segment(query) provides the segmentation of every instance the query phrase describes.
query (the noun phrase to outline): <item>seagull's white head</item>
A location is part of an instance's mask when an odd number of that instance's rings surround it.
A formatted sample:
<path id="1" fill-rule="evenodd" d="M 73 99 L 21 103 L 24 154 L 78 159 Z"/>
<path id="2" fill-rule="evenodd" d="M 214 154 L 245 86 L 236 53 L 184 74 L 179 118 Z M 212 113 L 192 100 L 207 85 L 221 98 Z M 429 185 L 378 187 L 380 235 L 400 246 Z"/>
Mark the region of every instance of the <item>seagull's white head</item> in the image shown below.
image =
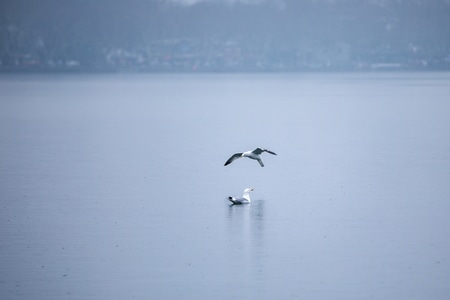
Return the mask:
<path id="1" fill-rule="evenodd" d="M 247 188 L 243 191 L 246 192 L 250 192 L 254 190 L 254 188 Z"/>

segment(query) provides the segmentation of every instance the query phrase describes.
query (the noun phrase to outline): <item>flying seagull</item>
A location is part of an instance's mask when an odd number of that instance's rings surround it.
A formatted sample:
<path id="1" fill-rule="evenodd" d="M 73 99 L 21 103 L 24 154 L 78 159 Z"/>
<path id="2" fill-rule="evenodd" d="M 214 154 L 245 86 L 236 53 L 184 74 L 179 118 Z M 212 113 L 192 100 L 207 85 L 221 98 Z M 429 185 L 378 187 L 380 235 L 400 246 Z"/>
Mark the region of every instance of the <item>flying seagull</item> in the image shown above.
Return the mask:
<path id="1" fill-rule="evenodd" d="M 226 166 L 230 164 L 235 160 L 243 157 L 247 157 L 251 159 L 257 160 L 261 166 L 261 167 L 265 167 L 261 159 L 260 154 L 264 152 L 267 152 L 274 155 L 278 155 L 277 154 L 273 152 L 263 148 L 259 147 L 252 151 L 248 151 L 241 153 L 236 153 L 231 156 L 225 163 L 224 166 Z"/>
<path id="2" fill-rule="evenodd" d="M 253 191 L 255 189 L 253 188 L 246 188 L 244 191 L 243 196 L 241 197 L 235 197 L 229 196 L 228 199 L 233 205 L 248 204 L 249 204 L 251 200 L 250 199 L 249 192 Z"/>

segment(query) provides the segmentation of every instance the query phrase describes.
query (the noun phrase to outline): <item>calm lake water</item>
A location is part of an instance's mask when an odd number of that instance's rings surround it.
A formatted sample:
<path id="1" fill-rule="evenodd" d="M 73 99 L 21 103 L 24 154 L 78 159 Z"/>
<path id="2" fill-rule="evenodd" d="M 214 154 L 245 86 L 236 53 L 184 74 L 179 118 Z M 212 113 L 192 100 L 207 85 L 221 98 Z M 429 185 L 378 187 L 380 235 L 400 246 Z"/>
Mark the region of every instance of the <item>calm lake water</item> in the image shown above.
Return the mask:
<path id="1" fill-rule="evenodd" d="M 450 73 L 349 73 L 345 74 L 199 75 L 159 75 L 137 74 L 81 75 L 0 75 L 0 299 L 418 299 L 448 299 L 450 290 Z M 253 149 L 260 145 L 279 155 L 262 154 L 264 169 L 255 160 L 241 159 L 224 168 L 223 163 L 234 153 Z M 245 187 L 254 187 L 251 205 L 229 206 L 227 195 L 241 196 Z"/>

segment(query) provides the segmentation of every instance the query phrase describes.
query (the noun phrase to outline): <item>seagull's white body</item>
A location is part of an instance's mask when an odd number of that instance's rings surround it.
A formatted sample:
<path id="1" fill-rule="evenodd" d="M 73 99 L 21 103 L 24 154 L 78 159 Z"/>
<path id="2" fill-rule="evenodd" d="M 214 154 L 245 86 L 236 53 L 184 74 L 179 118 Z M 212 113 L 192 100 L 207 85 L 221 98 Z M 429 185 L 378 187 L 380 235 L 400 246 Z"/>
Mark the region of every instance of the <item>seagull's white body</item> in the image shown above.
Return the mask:
<path id="1" fill-rule="evenodd" d="M 229 195 L 228 200 L 234 204 L 238 205 L 243 204 L 250 204 L 250 202 L 251 202 L 249 193 L 255 189 L 252 188 L 246 188 L 244 191 L 243 196 L 241 197 L 234 197 L 230 196 Z"/>
<path id="2" fill-rule="evenodd" d="M 260 156 L 263 152 L 267 152 L 273 155 L 277 155 L 277 154 L 269 150 L 262 148 L 259 147 L 251 151 L 248 151 L 240 153 L 236 153 L 231 156 L 225 163 L 224 166 L 226 166 L 230 164 L 235 160 L 240 158 L 247 157 L 258 161 L 261 167 L 265 167 L 262 161 Z"/>

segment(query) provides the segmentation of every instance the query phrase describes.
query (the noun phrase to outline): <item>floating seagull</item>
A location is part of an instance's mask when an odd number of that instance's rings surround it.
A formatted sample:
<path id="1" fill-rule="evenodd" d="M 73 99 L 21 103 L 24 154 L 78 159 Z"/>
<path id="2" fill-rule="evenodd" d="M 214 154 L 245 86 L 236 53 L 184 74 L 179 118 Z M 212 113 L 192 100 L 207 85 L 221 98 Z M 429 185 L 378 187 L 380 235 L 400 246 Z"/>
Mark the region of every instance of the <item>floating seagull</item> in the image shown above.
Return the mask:
<path id="1" fill-rule="evenodd" d="M 248 151 L 241 153 L 236 153 L 229 158 L 224 165 L 225 166 L 229 165 L 230 164 L 235 160 L 243 157 L 247 157 L 258 161 L 262 168 L 264 165 L 260 157 L 260 154 L 264 152 L 267 152 L 274 155 L 278 155 L 277 154 L 273 152 L 263 148 L 261 148 L 259 147 L 252 151 Z"/>
<path id="2" fill-rule="evenodd" d="M 228 200 L 234 204 L 232 205 L 249 204 L 251 200 L 250 199 L 249 192 L 253 191 L 255 189 L 253 188 L 246 188 L 244 191 L 243 196 L 241 197 L 234 197 L 230 196 L 229 195 Z"/>

